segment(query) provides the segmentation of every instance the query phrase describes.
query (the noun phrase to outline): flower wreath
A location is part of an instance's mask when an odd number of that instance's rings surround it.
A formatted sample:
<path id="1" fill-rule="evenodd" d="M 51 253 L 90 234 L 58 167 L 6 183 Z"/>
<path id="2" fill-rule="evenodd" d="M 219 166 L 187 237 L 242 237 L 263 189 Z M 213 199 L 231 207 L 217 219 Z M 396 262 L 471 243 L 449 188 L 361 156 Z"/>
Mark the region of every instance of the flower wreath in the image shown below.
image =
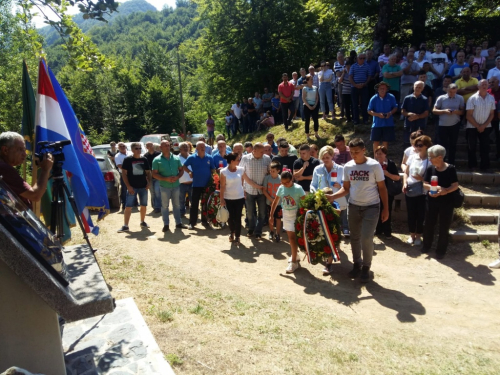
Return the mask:
<path id="1" fill-rule="evenodd" d="M 220 228 L 224 227 L 225 223 L 219 223 L 216 218 L 220 205 L 220 178 L 218 174 L 213 174 L 210 180 L 201 197 L 202 211 L 202 220 L 207 222 L 212 228 Z"/>
<path id="2" fill-rule="evenodd" d="M 338 252 L 340 241 L 341 230 L 339 213 L 326 198 L 324 191 L 318 190 L 317 192 L 307 195 L 301 200 L 296 221 L 296 233 L 300 250 L 306 252 L 309 263 L 316 264 L 322 260 L 326 260 L 331 255 L 335 262 L 340 260 Z"/>

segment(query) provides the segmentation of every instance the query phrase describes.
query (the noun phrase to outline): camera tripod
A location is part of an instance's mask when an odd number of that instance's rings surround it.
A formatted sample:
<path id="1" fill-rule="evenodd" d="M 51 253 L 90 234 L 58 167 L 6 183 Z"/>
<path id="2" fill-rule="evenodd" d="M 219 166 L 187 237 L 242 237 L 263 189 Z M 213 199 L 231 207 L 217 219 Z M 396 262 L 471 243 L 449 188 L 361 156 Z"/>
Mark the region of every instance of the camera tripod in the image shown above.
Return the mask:
<path id="1" fill-rule="evenodd" d="M 55 159 L 52 170 L 53 188 L 51 207 L 51 216 L 50 229 L 60 241 L 61 241 L 64 236 L 64 222 L 66 203 L 67 205 L 66 198 L 67 197 L 80 227 L 87 244 L 93 253 L 96 251 L 92 247 L 81 218 L 79 214 L 73 194 L 69 189 L 64 179 L 63 170 L 62 166 L 64 161 Z M 60 156 L 65 157 L 62 153 Z"/>

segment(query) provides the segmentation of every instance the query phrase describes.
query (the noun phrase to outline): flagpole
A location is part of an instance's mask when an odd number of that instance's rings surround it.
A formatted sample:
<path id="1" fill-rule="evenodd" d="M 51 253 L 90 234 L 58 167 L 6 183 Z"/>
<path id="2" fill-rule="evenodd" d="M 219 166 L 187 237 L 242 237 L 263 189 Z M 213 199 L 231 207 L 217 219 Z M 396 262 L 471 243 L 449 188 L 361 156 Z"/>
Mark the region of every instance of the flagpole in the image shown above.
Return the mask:
<path id="1" fill-rule="evenodd" d="M 36 140 L 36 131 L 34 131 L 33 134 L 32 157 L 32 187 L 36 184 L 38 176 L 38 167 L 36 162 L 35 161 Z M 33 210 L 34 214 L 40 219 L 41 213 L 41 203 L 42 202 L 38 201 L 36 202 L 32 202 Z M 37 83 L 37 103 L 38 101 L 38 96 L 40 81 L 40 71 L 38 72 Z M 39 62 L 43 60 L 42 56 L 41 58 L 40 56 L 39 61 Z M 35 125 L 36 128 L 36 122 L 34 125 Z"/>

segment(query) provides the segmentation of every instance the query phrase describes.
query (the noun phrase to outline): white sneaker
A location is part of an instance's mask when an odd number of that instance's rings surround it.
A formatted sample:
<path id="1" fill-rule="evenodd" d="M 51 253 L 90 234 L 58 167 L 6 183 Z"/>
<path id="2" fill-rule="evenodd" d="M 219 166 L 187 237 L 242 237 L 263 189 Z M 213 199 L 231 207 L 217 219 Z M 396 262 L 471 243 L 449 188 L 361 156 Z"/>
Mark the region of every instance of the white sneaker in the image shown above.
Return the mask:
<path id="1" fill-rule="evenodd" d="M 292 273 L 300 267 L 299 262 L 291 262 L 288 265 L 287 269 L 286 267 L 286 273 Z"/>
<path id="2" fill-rule="evenodd" d="M 420 239 L 416 239 L 414 242 L 415 247 L 416 246 L 418 246 L 422 245 L 422 241 Z"/>
<path id="3" fill-rule="evenodd" d="M 498 259 L 497 260 L 493 262 L 488 265 L 489 267 L 490 268 L 495 269 L 499 269 L 500 267 L 500 258 Z"/>
<path id="4" fill-rule="evenodd" d="M 411 237 L 410 236 L 406 242 L 407 244 L 412 245 L 414 244 L 414 239 Z"/>

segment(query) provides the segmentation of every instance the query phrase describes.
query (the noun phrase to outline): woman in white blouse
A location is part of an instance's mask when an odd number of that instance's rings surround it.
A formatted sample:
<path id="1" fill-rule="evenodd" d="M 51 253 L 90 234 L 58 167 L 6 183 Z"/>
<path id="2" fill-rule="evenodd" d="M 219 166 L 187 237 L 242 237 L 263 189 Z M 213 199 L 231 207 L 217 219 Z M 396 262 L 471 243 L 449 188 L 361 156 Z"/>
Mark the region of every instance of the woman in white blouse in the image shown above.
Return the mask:
<path id="1" fill-rule="evenodd" d="M 228 166 L 220 171 L 220 206 L 226 206 L 229 212 L 229 218 L 228 222 L 231 233 L 229 237 L 229 242 L 234 242 L 239 245 L 241 230 L 241 219 L 243 207 L 245 203 L 243 185 L 243 180 L 244 168 L 238 166 L 239 162 L 239 155 L 233 152 L 225 156 Z"/>

